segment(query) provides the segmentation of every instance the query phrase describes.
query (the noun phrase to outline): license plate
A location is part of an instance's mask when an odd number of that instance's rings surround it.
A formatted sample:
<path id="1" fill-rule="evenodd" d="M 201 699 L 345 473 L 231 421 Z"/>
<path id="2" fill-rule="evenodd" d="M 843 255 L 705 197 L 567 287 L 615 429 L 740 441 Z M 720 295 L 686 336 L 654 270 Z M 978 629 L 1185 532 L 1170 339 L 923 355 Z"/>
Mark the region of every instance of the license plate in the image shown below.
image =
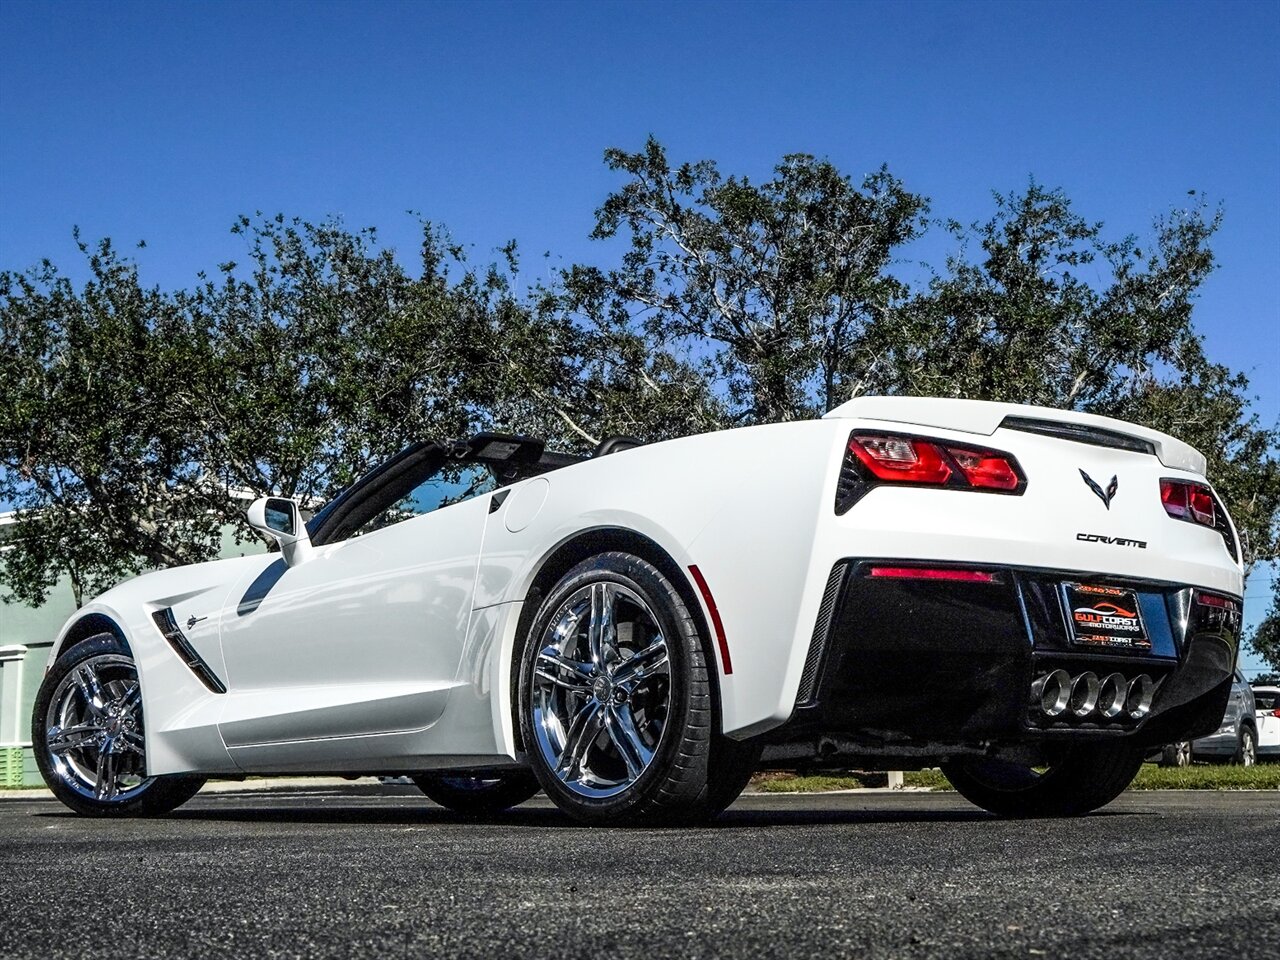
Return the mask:
<path id="1" fill-rule="evenodd" d="M 1074 641 L 1077 645 L 1099 648 L 1140 651 L 1149 651 L 1152 645 L 1143 621 L 1136 591 L 1101 585 L 1069 583 L 1064 585 L 1064 593 Z"/>

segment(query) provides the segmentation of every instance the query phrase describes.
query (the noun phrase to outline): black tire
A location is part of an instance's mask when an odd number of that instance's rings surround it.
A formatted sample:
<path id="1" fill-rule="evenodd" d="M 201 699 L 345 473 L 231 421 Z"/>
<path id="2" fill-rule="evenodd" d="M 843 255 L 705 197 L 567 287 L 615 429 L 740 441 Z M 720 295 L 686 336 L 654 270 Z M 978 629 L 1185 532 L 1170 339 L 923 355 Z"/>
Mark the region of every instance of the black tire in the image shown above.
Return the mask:
<path id="1" fill-rule="evenodd" d="M 491 778 L 430 773 L 414 775 L 412 780 L 428 798 L 443 807 L 464 815 L 488 815 L 502 812 L 525 802 L 539 792 L 540 784 L 531 772 L 521 770 L 496 774 Z"/>
<path id="2" fill-rule="evenodd" d="M 1135 777 L 1143 762 L 1143 751 L 1125 744 L 1078 744 L 1068 748 L 1042 773 L 1028 766 L 990 758 L 966 758 L 943 764 L 942 771 L 958 792 L 972 803 L 1000 816 L 1017 818 L 1030 817 L 1065 817 L 1083 815 L 1106 805 L 1122 793 Z"/>
<path id="3" fill-rule="evenodd" d="M 1254 729 L 1250 726 L 1242 724 L 1240 730 L 1237 751 L 1230 761 L 1234 765 L 1250 767 L 1257 764 L 1257 738 Z"/>
<path id="4" fill-rule="evenodd" d="M 1181 741 L 1176 743 L 1166 745 L 1162 750 L 1159 765 L 1165 767 L 1186 767 L 1192 765 L 1192 744 L 1188 741 Z"/>
<path id="5" fill-rule="evenodd" d="M 548 796 L 568 815 L 585 824 L 598 825 L 687 822 L 707 817 L 713 811 L 708 801 L 708 773 L 711 751 L 711 695 L 703 642 L 696 623 L 674 585 L 652 564 L 624 552 L 606 552 L 587 559 L 565 574 L 542 604 L 522 647 L 516 699 L 522 738 L 534 772 Z M 544 648 L 543 641 L 551 642 L 553 624 L 566 615 L 566 604 L 595 585 L 619 586 L 642 601 L 666 647 L 666 703 L 654 713 L 663 717 L 661 732 L 641 773 L 631 778 L 630 769 L 611 795 L 585 795 L 558 775 L 551 765 L 555 758 L 544 755 L 548 748 L 535 732 L 534 699 L 535 664 Z M 610 746 L 596 747 L 611 732 L 602 726 L 598 735 L 581 738 L 588 748 L 605 752 L 606 761 Z M 607 701 L 598 701 L 601 716 L 608 710 Z"/>
<path id="6" fill-rule="evenodd" d="M 740 796 L 758 767 L 763 746 L 754 743 L 738 741 L 722 736 L 716 736 L 713 743 L 709 765 L 707 791 L 703 802 L 706 815 L 712 817 L 726 810 Z"/>
<path id="7" fill-rule="evenodd" d="M 60 801 L 79 815 L 98 817 L 153 816 L 170 812 L 195 795 L 205 783 L 205 778 L 185 775 L 144 777 L 145 768 L 136 774 L 140 782 L 113 799 L 99 799 L 85 792 L 85 783 L 73 771 L 86 771 L 87 763 L 77 767 L 55 757 L 49 743 L 52 699 L 72 673 L 87 664 L 108 663 L 115 684 L 127 684 L 130 672 L 135 684 L 137 675 L 129 649 L 111 633 L 103 633 L 84 640 L 63 653 L 44 678 L 35 699 L 31 726 L 33 748 L 38 767 L 47 785 Z M 142 709 L 139 701 L 129 731 L 133 738 L 145 744 L 145 730 L 142 723 Z M 90 761 L 102 751 L 88 746 L 64 752 L 63 756 Z M 137 766 L 145 766 L 145 756 L 135 760 L 133 753 L 128 759 Z"/>

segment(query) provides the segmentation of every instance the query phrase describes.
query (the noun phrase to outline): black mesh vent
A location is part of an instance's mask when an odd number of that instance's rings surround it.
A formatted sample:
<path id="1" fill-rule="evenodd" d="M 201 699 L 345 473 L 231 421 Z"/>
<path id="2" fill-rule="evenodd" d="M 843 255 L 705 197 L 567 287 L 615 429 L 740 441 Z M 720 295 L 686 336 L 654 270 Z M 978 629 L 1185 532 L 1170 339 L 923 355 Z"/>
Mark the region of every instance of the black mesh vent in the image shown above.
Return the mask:
<path id="1" fill-rule="evenodd" d="M 1155 456 L 1155 447 L 1151 442 L 1123 433 L 1089 425 L 1007 415 L 999 425 L 1003 428 L 1044 435 L 1092 445 L 1126 450 Z"/>
<path id="2" fill-rule="evenodd" d="M 802 674 L 797 697 L 797 705 L 805 705 L 813 701 L 832 619 L 847 566 L 847 562 L 839 562 L 832 568 L 819 609 L 809 650 Z"/>
<path id="3" fill-rule="evenodd" d="M 861 475 L 855 457 L 846 449 L 838 481 L 835 502 L 835 511 L 837 515 L 844 515 L 867 491 L 868 485 Z"/>
<path id="4" fill-rule="evenodd" d="M 156 626 L 178 655 L 209 690 L 218 694 L 226 694 L 227 688 L 189 642 L 178 626 L 170 607 L 152 613 Z"/>

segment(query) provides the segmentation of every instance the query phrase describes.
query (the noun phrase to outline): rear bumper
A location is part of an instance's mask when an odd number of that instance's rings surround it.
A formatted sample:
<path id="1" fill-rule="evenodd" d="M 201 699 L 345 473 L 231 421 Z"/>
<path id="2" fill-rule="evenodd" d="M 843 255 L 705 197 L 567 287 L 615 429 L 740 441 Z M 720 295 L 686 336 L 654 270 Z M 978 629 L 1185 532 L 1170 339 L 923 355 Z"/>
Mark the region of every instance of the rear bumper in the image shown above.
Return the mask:
<path id="1" fill-rule="evenodd" d="M 1149 651 L 1083 648 L 1073 642 L 1061 584 L 1082 581 L 1082 574 L 1026 567 L 984 566 L 993 576 L 991 583 L 869 576 L 872 561 L 850 558 L 836 564 L 828 581 L 791 719 L 767 737 L 774 744 L 814 745 L 815 752 L 944 755 L 958 748 L 988 750 L 992 745 L 1125 738 L 1137 745 L 1163 743 L 1211 734 L 1220 724 L 1236 659 L 1240 624 L 1238 597 L 1232 609 L 1203 606 L 1195 601 L 1196 591 L 1186 585 L 1101 575 L 1085 577 L 1088 582 L 1134 590 L 1151 643 Z M 1146 674 L 1156 685 L 1149 712 L 1140 717 L 1045 717 L 1032 693 L 1036 680 L 1059 668 L 1075 676 L 1090 670 L 1102 678 L 1118 672 L 1128 681 Z M 899 561 L 875 560 L 877 566 L 895 565 Z"/>

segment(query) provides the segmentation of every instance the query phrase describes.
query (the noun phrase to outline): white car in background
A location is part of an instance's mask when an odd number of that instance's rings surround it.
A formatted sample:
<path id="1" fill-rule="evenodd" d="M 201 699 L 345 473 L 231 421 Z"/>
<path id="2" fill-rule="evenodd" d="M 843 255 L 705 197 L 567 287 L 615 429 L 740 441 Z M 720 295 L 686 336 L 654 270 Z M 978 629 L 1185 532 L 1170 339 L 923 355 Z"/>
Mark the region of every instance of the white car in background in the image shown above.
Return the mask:
<path id="1" fill-rule="evenodd" d="M 1260 759 L 1280 759 L 1280 686 L 1266 685 L 1258 685 L 1253 687 L 1255 703 L 1258 738 L 1257 750 Z"/>
<path id="2" fill-rule="evenodd" d="M 297 502 L 264 497 L 248 518 L 281 552 L 166 569 L 125 582 L 84 605 L 59 633 L 34 707 L 33 738 L 41 772 L 59 799 L 83 815 L 158 814 L 192 797 L 206 778 L 280 773 L 410 775 L 432 799 L 459 810 L 492 811 L 519 804 L 541 788 L 569 815 L 592 824 L 691 820 L 713 815 L 731 803 L 758 766 L 830 765 L 912 769 L 939 765 L 964 797 L 1003 816 L 1079 815 L 1111 802 L 1130 782 L 1150 747 L 1212 733 L 1223 714 L 1237 657 L 1243 575 L 1237 532 L 1205 475 L 1205 457 L 1173 436 L 1103 417 L 1016 405 L 944 399 L 860 397 L 815 420 L 723 431 L 647 445 L 612 437 L 587 458 L 550 452 L 536 439 L 485 433 L 456 443 L 417 442 L 371 472 L 305 522 Z"/>

